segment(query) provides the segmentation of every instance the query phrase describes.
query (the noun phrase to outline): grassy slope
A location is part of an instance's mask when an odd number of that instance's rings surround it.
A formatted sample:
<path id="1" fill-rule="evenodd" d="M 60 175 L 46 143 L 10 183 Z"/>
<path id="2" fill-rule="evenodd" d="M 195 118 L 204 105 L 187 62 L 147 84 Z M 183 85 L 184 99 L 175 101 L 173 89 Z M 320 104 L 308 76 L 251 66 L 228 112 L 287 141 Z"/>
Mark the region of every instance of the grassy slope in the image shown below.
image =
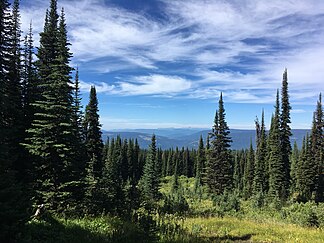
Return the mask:
<path id="1" fill-rule="evenodd" d="M 158 232 L 158 242 L 293 242 L 291 243 L 299 242 L 308 243 L 324 242 L 324 231 L 317 229 L 305 228 L 289 224 L 271 223 L 258 223 L 247 220 L 241 220 L 232 217 L 216 218 L 218 217 L 204 218 L 199 217 L 195 218 L 172 219 L 173 223 L 177 223 L 184 229 L 179 231 L 165 231 L 169 233 Z M 65 220 L 56 218 L 55 222 L 47 223 L 40 221 L 31 222 L 28 227 L 28 234 L 25 234 L 23 242 L 40 242 L 44 243 L 55 242 L 83 243 L 90 242 L 149 242 L 147 237 L 143 233 L 136 225 L 127 222 L 123 222 L 117 218 L 101 217 L 101 218 Z M 172 222 L 167 226 L 172 228 Z"/>
<path id="2" fill-rule="evenodd" d="M 184 225 L 190 233 L 196 234 L 208 240 L 219 241 L 229 241 L 227 242 L 235 241 L 262 242 L 310 242 L 308 243 L 324 242 L 324 231 L 317 229 L 304 228 L 289 224 L 271 223 L 258 223 L 247 220 L 240 220 L 236 218 L 227 217 L 221 218 L 214 218 L 190 218 L 185 220 Z"/>
<path id="3" fill-rule="evenodd" d="M 215 215 L 215 208 L 211 200 L 204 198 L 204 192 L 200 200 L 193 196 L 194 178 L 179 177 L 187 200 L 189 202 L 191 215 L 197 215 L 197 217 L 189 217 L 168 215 L 164 217 L 156 216 L 160 226 L 155 230 L 157 242 L 304 242 L 314 243 L 319 242 L 324 242 L 324 228 L 320 229 L 303 227 L 291 224 L 280 219 L 280 213 L 272 211 L 264 212 L 260 209 L 251 210 L 251 205 L 242 204 L 241 209 L 244 213 L 240 212 L 221 217 L 202 217 L 198 215 Z M 40 242 L 44 243 L 57 242 L 81 243 L 86 242 L 151 242 L 148 236 L 139 225 L 113 217 L 83 218 L 85 219 L 68 219 L 54 218 L 50 217 L 47 221 L 41 221 L 35 220 L 28 223 L 25 231 L 20 242 Z M 166 177 L 162 184 L 161 192 L 166 194 L 170 193 L 172 177 Z"/>

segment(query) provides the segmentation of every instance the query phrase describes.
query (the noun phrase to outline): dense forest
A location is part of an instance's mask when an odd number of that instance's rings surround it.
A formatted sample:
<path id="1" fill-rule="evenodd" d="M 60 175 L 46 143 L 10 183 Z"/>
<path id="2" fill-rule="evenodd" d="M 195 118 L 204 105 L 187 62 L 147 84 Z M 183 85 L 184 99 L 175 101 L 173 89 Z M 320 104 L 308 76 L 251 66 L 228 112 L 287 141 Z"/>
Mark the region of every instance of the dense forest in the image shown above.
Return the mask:
<path id="1" fill-rule="evenodd" d="M 89 236 L 82 238 L 85 242 L 142 242 L 164 240 L 169 243 L 176 234 L 184 234 L 180 221 L 173 222 L 170 215 L 179 216 L 183 215 L 205 217 L 209 216 L 246 215 L 254 211 L 268 213 L 273 217 L 279 212 L 281 219 L 304 226 L 324 228 L 324 171 L 324 118 L 321 93 L 314 107 L 312 130 L 304 139 L 302 147 L 290 143 L 291 129 L 290 109 L 287 70 L 284 70 L 281 88 L 277 93 L 269 131 L 267 131 L 263 112 L 260 119 L 255 121 L 256 143 L 246 150 L 231 150 L 231 134 L 227 124 L 223 95 L 220 94 L 213 126 L 207 138 L 199 137 L 199 149 L 178 148 L 163 150 L 157 147 L 154 133 L 148 150 L 142 149 L 135 139 L 112 138 L 103 142 L 99 118 L 98 101 L 95 86 L 91 87 L 89 101 L 86 107 L 82 107 L 78 69 L 70 65 L 71 55 L 64 10 L 57 10 L 57 0 L 51 0 L 45 19 L 43 32 L 40 33 L 40 43 L 38 47 L 34 47 L 32 26 L 26 35 L 22 36 L 19 7 L 19 0 L 15 0 L 11 6 L 7 0 L 0 0 L 0 199 L 0 242 L 63 242 L 75 242 L 71 239 L 54 232 L 60 232 L 69 236 L 70 232 L 61 220 L 84 219 L 100 219 L 106 217 L 120 227 L 108 236 Z M 199 242 L 211 240 L 236 240 L 228 234 L 227 238 L 195 239 Z M 135 233 L 127 238 L 123 238 L 127 231 L 131 232 L 132 226 Z M 250 239 L 249 233 L 238 240 Z M 79 236 L 86 233 L 75 230 Z M 189 238 L 180 240 L 178 242 L 188 242 Z M 193 232 L 189 239 L 194 239 Z"/>

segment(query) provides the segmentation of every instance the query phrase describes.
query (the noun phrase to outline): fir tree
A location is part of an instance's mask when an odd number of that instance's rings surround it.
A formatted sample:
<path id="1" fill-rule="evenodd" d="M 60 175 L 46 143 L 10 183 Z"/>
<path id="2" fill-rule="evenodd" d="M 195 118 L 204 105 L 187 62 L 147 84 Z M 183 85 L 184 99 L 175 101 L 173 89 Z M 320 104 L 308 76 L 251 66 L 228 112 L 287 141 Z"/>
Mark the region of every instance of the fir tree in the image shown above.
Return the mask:
<path id="1" fill-rule="evenodd" d="M 23 119 L 25 122 L 24 130 L 28 129 L 31 125 L 34 117 L 35 107 L 31 104 L 34 104 L 36 100 L 39 100 L 39 96 L 37 88 L 38 83 L 37 82 L 37 77 L 35 63 L 33 59 L 34 51 L 33 40 L 32 25 L 30 24 L 29 32 L 25 37 L 24 42 L 22 66 L 22 97 L 23 115 Z"/>
<path id="2" fill-rule="evenodd" d="M 279 109 L 279 92 L 277 91 L 275 110 L 274 114 L 271 121 L 271 125 L 269 133 L 269 142 L 268 140 L 269 146 L 268 156 L 269 170 L 269 193 L 274 197 L 278 197 L 281 199 L 285 199 L 287 196 L 285 181 L 285 175 L 284 164 L 282 160 L 282 153 L 280 143 L 280 132 Z"/>
<path id="3" fill-rule="evenodd" d="M 96 93 L 96 90 L 94 86 L 92 86 L 90 92 L 90 96 L 88 105 L 86 107 L 84 122 L 83 126 L 85 131 L 85 143 L 87 155 L 87 167 L 93 169 L 93 174 L 95 178 L 100 178 L 102 171 L 103 166 L 102 163 L 102 154 L 103 144 L 101 136 L 102 134 L 99 121 L 98 106 L 98 101 Z"/>
<path id="4" fill-rule="evenodd" d="M 254 172 L 253 191 L 255 195 L 261 192 L 266 192 L 267 190 L 268 183 L 266 178 L 267 170 L 266 165 L 269 163 L 266 163 L 267 149 L 266 138 L 266 134 L 264 120 L 264 113 L 262 110 L 262 114 L 261 125 L 260 125 L 258 120 L 255 121 L 256 125 L 256 135 L 257 133 L 256 143 L 255 166 Z"/>
<path id="5" fill-rule="evenodd" d="M 18 120 L 21 113 L 20 78 L 20 67 L 16 61 L 20 54 L 20 48 L 13 50 L 19 46 L 19 41 L 16 35 L 20 33 L 18 1 L 14 2 L 13 14 L 10 18 L 10 6 L 7 0 L 1 0 L 0 3 L 0 179 L 0 206 L 2 209 L 0 213 L 0 229 L 1 227 L 0 238 L 0 242 L 14 242 L 19 230 L 24 222 L 25 202 L 25 195 L 22 194 L 21 189 L 18 185 L 16 176 L 17 162 L 18 157 L 16 153 L 21 151 L 18 144 L 21 138 L 21 121 Z"/>
<path id="6" fill-rule="evenodd" d="M 176 159 L 175 164 L 173 179 L 172 183 L 171 192 L 172 194 L 176 192 L 179 188 L 179 181 L 178 166 L 178 161 L 180 160 Z"/>
<path id="7" fill-rule="evenodd" d="M 205 151 L 204 147 L 203 140 L 202 136 L 200 136 L 198 147 L 198 149 L 196 159 L 196 169 L 195 176 L 195 188 L 196 192 L 197 190 L 201 185 L 201 180 L 203 172 L 203 170 L 205 167 L 205 162 L 206 158 L 205 155 Z"/>
<path id="8" fill-rule="evenodd" d="M 292 193 L 296 192 L 297 176 L 297 171 L 299 159 L 299 152 L 296 140 L 294 143 L 294 144 L 290 160 L 291 162 L 290 175 L 291 181 L 290 186 L 291 184 L 290 190 Z"/>
<path id="9" fill-rule="evenodd" d="M 134 150 L 133 167 L 134 179 L 136 184 L 137 184 L 141 177 L 142 173 L 142 163 L 140 161 L 140 149 L 137 138 L 135 139 Z"/>
<path id="10" fill-rule="evenodd" d="M 252 144 L 252 140 L 250 143 L 250 147 L 248 151 L 247 161 L 246 166 L 244 172 L 244 194 L 246 198 L 248 198 L 252 196 L 252 192 L 254 176 L 255 163 L 254 160 L 254 152 Z"/>
<path id="11" fill-rule="evenodd" d="M 76 152 L 73 142 L 75 140 L 72 121 L 73 108 L 72 85 L 71 87 L 70 73 L 72 69 L 69 65 L 69 61 L 72 55 L 69 50 L 67 36 L 64 14 L 63 10 L 60 19 L 57 13 L 57 2 L 52 0 L 50 8 L 46 16 L 44 30 L 41 34 L 37 65 L 39 78 L 38 87 L 39 96 L 32 105 L 36 108 L 31 127 L 28 131 L 28 135 L 25 146 L 34 157 L 34 190 L 37 191 L 35 204 L 43 203 L 47 204 L 48 208 L 64 210 L 66 207 L 66 200 L 70 201 L 75 193 L 73 192 L 75 188 L 70 184 L 75 182 L 75 169 L 76 163 L 75 156 Z"/>
<path id="12" fill-rule="evenodd" d="M 158 193 L 159 185 L 159 178 L 158 178 L 156 170 L 155 171 L 156 155 L 157 150 L 156 147 L 156 139 L 154 134 L 153 134 L 146 161 L 143 171 L 143 175 L 140 182 L 143 195 L 145 200 L 152 201 L 152 200 L 156 200 L 159 196 L 159 191 Z"/>
<path id="13" fill-rule="evenodd" d="M 233 185 L 236 190 L 242 191 L 242 188 L 240 184 L 241 178 L 240 163 L 238 156 L 238 152 L 235 152 L 234 155 L 234 164 L 233 181 Z"/>
<path id="14" fill-rule="evenodd" d="M 317 172 L 315 178 L 315 197 L 316 201 L 322 202 L 324 199 L 324 174 L 323 170 L 324 166 L 324 116 L 322 104 L 322 97 L 320 93 L 317 104 L 316 110 L 314 114 L 311 135 L 310 139 L 311 147 L 311 159 L 312 159 Z"/>
<path id="15" fill-rule="evenodd" d="M 210 135 L 212 140 L 211 143 L 211 147 L 208 154 L 207 160 L 206 175 L 205 182 L 209 187 L 212 193 L 221 194 L 226 190 L 232 189 L 233 170 L 232 165 L 232 160 L 230 151 L 230 147 L 231 139 L 229 136 L 230 132 L 225 119 L 225 113 L 223 101 L 222 94 L 220 95 L 218 111 L 216 111 L 215 119 L 213 129 Z"/>
<path id="16" fill-rule="evenodd" d="M 109 148 L 109 153 L 108 160 L 105 161 L 102 178 L 100 182 L 100 188 L 101 201 L 103 208 L 107 211 L 113 212 L 117 212 L 121 211 L 121 207 L 123 206 L 124 197 L 123 188 L 123 183 L 121 169 L 120 171 L 122 160 L 122 143 L 119 135 L 116 139 L 112 139 Z"/>
<path id="17" fill-rule="evenodd" d="M 290 113 L 291 107 L 289 102 L 288 87 L 287 70 L 286 68 L 283 74 L 282 86 L 281 95 L 281 106 L 280 123 L 281 149 L 282 159 L 284 166 L 284 182 L 285 190 L 287 191 L 289 190 L 290 178 L 290 160 L 289 160 L 291 152 L 290 136 L 292 135 L 291 133 L 291 129 L 289 125 L 291 123 L 290 118 Z"/>
<path id="18" fill-rule="evenodd" d="M 312 157 L 311 144 L 310 145 L 309 135 L 307 134 L 306 138 L 304 138 L 302 149 L 299 158 L 297 170 L 297 189 L 300 195 L 299 200 L 306 202 L 307 201 L 311 199 L 315 191 L 316 183 L 317 168 L 315 164 L 315 162 Z"/>

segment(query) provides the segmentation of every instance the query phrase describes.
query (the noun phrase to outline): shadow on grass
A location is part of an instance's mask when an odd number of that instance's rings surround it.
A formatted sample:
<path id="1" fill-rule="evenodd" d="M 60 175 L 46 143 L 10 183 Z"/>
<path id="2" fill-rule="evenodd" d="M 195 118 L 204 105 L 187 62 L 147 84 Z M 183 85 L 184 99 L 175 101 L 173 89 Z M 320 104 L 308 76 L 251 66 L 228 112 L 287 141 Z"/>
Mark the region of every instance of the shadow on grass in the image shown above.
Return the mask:
<path id="1" fill-rule="evenodd" d="M 150 236 L 148 236 L 139 228 L 135 225 L 129 222 L 125 222 L 118 219 L 109 219 L 109 228 L 106 223 L 107 229 L 106 229 L 100 225 L 100 221 L 96 226 L 95 224 L 91 225 L 81 226 L 70 221 L 58 220 L 50 216 L 43 220 L 34 220 L 28 223 L 25 228 L 21 238 L 18 242 L 27 243 L 55 243 L 60 242 L 65 243 L 88 243 L 125 242 L 150 242 Z"/>
<path id="2" fill-rule="evenodd" d="M 112 217 L 98 220 L 94 219 L 89 220 L 85 219 L 78 221 L 59 219 L 59 220 L 49 215 L 44 220 L 31 220 L 26 226 L 23 232 L 22 237 L 18 242 L 27 243 L 84 243 L 102 243 L 111 242 L 130 243 L 134 242 L 138 243 L 145 242 L 189 242 L 194 243 L 199 242 L 242 242 L 249 241 L 253 234 L 247 234 L 239 236 L 229 234 L 225 236 L 201 236 L 191 234 L 182 229 L 176 229 L 173 231 L 166 232 L 158 237 L 159 233 L 159 228 L 157 228 L 150 233 L 148 233 L 137 225 L 131 222 Z"/>
<path id="3" fill-rule="evenodd" d="M 240 242 L 245 241 L 249 241 L 251 239 L 252 235 L 253 234 L 244 234 L 246 235 L 238 236 L 228 235 L 220 237 L 216 236 L 206 237 L 201 237 L 201 240 L 205 242 L 216 242 L 231 241 L 235 242 L 236 241 Z"/>

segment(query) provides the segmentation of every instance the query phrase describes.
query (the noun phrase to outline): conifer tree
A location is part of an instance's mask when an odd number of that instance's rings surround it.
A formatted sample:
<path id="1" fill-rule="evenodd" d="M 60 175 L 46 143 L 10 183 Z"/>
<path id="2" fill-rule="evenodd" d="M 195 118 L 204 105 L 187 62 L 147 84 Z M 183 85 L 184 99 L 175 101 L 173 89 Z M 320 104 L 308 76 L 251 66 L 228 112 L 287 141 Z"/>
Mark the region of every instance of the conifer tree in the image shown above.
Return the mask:
<path id="1" fill-rule="evenodd" d="M 253 183 L 254 175 L 255 164 L 254 159 L 254 152 L 253 148 L 252 141 L 250 143 L 250 147 L 248 151 L 248 153 L 246 165 L 244 172 L 244 194 L 246 198 L 248 198 L 252 196 Z"/>
<path id="2" fill-rule="evenodd" d="M 312 157 L 312 153 L 310 139 L 309 135 L 307 133 L 307 135 L 303 142 L 303 146 L 301 152 L 298 163 L 297 176 L 297 189 L 300 195 L 300 200 L 305 202 L 311 199 L 312 199 L 314 192 L 315 194 L 317 171 L 317 167 L 316 167 L 314 159 Z"/>
<path id="3" fill-rule="evenodd" d="M 11 15 L 10 15 L 8 51 L 8 72 L 7 74 L 8 78 L 8 82 L 6 87 L 6 91 L 8 99 L 6 104 L 8 111 L 6 115 L 8 120 L 11 134 L 10 135 L 10 140 L 11 154 L 20 154 L 21 152 L 20 146 L 18 145 L 21 141 L 21 135 L 23 131 L 22 107 L 21 84 L 21 53 L 20 42 L 21 44 L 20 36 L 21 38 L 20 22 L 19 1 L 15 0 L 13 4 L 12 11 Z"/>
<path id="4" fill-rule="evenodd" d="M 207 159 L 206 176 L 205 181 L 212 193 L 221 194 L 226 190 L 231 190 L 232 188 L 233 171 L 232 160 L 230 151 L 230 147 L 231 139 L 229 136 L 230 132 L 225 119 L 225 112 L 223 100 L 221 92 L 219 102 L 219 106 L 216 112 L 213 129 L 210 135 L 212 140 L 211 143 L 211 147 L 208 154 Z"/>
<path id="5" fill-rule="evenodd" d="M 280 131 L 279 108 L 279 91 L 277 91 L 275 110 L 275 112 L 271 120 L 271 125 L 269 133 L 269 142 L 268 140 L 269 146 L 268 156 L 269 170 L 269 192 L 271 196 L 279 198 L 283 200 L 287 197 L 287 194 L 285 182 L 285 173 L 284 164 L 282 158 L 282 153 L 280 143 Z"/>
<path id="6" fill-rule="evenodd" d="M 151 142 L 146 160 L 146 162 L 143 169 L 143 174 L 140 183 L 142 192 L 145 200 L 152 201 L 152 200 L 156 200 L 159 196 L 159 191 L 158 193 L 159 185 L 159 178 L 158 178 L 156 170 L 155 171 L 156 155 L 157 150 L 156 147 L 156 138 L 154 134 L 153 134 Z"/>
<path id="7" fill-rule="evenodd" d="M 203 171 L 204 167 L 205 169 L 205 160 L 206 162 L 205 152 L 202 135 L 201 135 L 199 140 L 198 149 L 197 153 L 196 160 L 195 185 L 195 190 L 196 190 L 200 187 L 202 182 L 201 181 L 202 176 L 204 172 Z"/>
<path id="8" fill-rule="evenodd" d="M 75 187 L 70 185 L 74 180 L 76 162 L 75 157 L 76 151 L 73 143 L 76 139 L 73 130 L 72 115 L 73 117 L 73 102 L 71 81 L 70 73 L 73 69 L 69 66 L 69 62 L 72 55 L 69 50 L 67 36 L 64 13 L 63 10 L 60 19 L 57 13 L 57 0 L 51 0 L 50 10 L 46 14 L 44 30 L 40 35 L 40 46 L 37 54 L 38 58 L 37 65 L 39 78 L 37 91 L 39 94 L 38 98 L 32 105 L 36 108 L 31 127 L 28 131 L 28 135 L 25 146 L 34 157 L 34 188 L 37 192 L 35 204 L 44 203 L 51 209 L 56 209 L 63 210 L 68 207 L 64 201 L 72 199 Z"/>
<path id="9" fill-rule="evenodd" d="M 140 161 L 140 147 L 137 138 L 135 139 L 134 150 L 134 155 L 133 162 L 134 168 L 133 170 L 135 183 L 137 184 L 141 177 L 142 173 L 142 163 Z"/>
<path id="10" fill-rule="evenodd" d="M 89 102 L 86 108 L 84 122 L 83 126 L 85 131 L 85 143 L 87 155 L 87 167 L 92 168 L 93 172 L 92 172 L 95 178 L 100 178 L 101 176 L 103 166 L 102 161 L 102 154 L 103 144 L 101 136 L 102 134 L 99 121 L 98 106 L 98 101 L 96 93 L 96 90 L 94 86 L 91 86 L 90 93 Z"/>
<path id="11" fill-rule="evenodd" d="M 310 138 L 311 148 L 310 147 L 311 153 L 311 158 L 315 167 L 317 172 L 315 178 L 315 200 L 321 202 L 324 200 L 324 170 L 323 172 L 324 164 L 324 116 L 322 104 L 322 97 L 320 93 L 317 103 L 316 110 L 314 113 L 312 129 Z"/>
<path id="12" fill-rule="evenodd" d="M 122 161 L 122 144 L 121 139 L 118 135 L 116 139 L 112 138 L 111 143 L 109 147 L 109 151 L 108 160 L 106 160 L 104 165 L 102 178 L 100 181 L 100 191 L 102 207 L 107 211 L 113 212 L 120 211 L 123 204 L 124 199 L 123 186 L 122 173 L 120 169 Z"/>
<path id="13" fill-rule="evenodd" d="M 33 59 L 34 51 L 32 27 L 30 23 L 29 33 L 25 36 L 24 43 L 23 53 L 22 68 L 22 95 L 23 117 L 24 122 L 25 120 L 24 130 L 29 129 L 34 118 L 35 108 L 32 104 L 34 104 L 36 100 L 39 100 L 39 95 L 37 91 L 37 77 L 35 63 Z"/>
<path id="14" fill-rule="evenodd" d="M 168 155 L 166 166 L 166 176 L 168 176 L 172 174 L 172 161 L 174 154 L 174 153 L 173 149 L 170 149 Z"/>
<path id="15" fill-rule="evenodd" d="M 82 99 L 80 93 L 79 71 L 78 69 L 78 67 L 76 70 L 75 77 L 73 95 L 73 119 L 74 129 L 76 133 L 76 135 L 75 135 L 79 141 L 83 141 L 84 139 L 83 122 L 83 118 L 82 105 L 81 103 Z"/>
<path id="16" fill-rule="evenodd" d="M 234 154 L 234 166 L 233 179 L 233 183 L 234 189 L 241 191 L 242 191 L 243 188 L 241 186 L 241 179 L 242 177 L 240 169 L 240 162 L 238 157 L 238 153 L 237 150 Z"/>
<path id="17" fill-rule="evenodd" d="M 132 179 L 132 181 L 135 181 L 135 175 L 134 170 L 136 169 L 137 163 L 134 159 L 135 155 L 134 154 L 134 140 L 130 139 L 129 139 L 128 143 L 127 152 L 127 163 L 128 161 L 127 170 L 127 177 L 128 179 Z"/>
<path id="18" fill-rule="evenodd" d="M 291 152 L 290 136 L 292 135 L 290 126 L 288 125 L 291 123 L 290 118 L 290 113 L 291 107 L 289 102 L 288 87 L 287 69 L 286 68 L 283 74 L 282 86 L 281 95 L 281 103 L 280 124 L 280 128 L 281 144 L 280 142 L 281 148 L 282 159 L 284 166 L 284 182 L 285 190 L 288 191 L 290 186 L 290 160 L 289 160 Z"/>
<path id="19" fill-rule="evenodd" d="M 264 120 L 264 111 L 262 111 L 262 114 L 261 125 L 260 125 L 258 120 L 255 121 L 256 125 L 256 132 L 257 136 L 256 141 L 255 167 L 254 171 L 253 192 L 256 196 L 257 193 L 263 192 L 266 192 L 267 190 L 268 185 L 266 177 L 267 171 L 266 165 L 268 164 L 266 161 L 267 151 L 266 134 Z"/>
<path id="20" fill-rule="evenodd" d="M 171 192 L 172 194 L 176 192 L 179 188 L 179 181 L 178 166 L 178 161 L 180 160 L 176 159 L 175 164 L 174 173 L 172 183 Z"/>
<path id="21" fill-rule="evenodd" d="M 290 175 L 291 181 L 290 185 L 291 185 L 290 189 L 291 193 L 292 193 L 296 192 L 297 176 L 297 171 L 299 159 L 299 152 L 297 144 L 297 143 L 295 140 L 294 144 L 290 160 L 291 162 Z"/>
<path id="22" fill-rule="evenodd" d="M 18 157 L 16 153 L 21 151 L 18 144 L 21 140 L 21 121 L 17 120 L 20 118 L 21 112 L 20 77 L 20 66 L 16 66 L 17 57 L 20 56 L 20 49 L 15 49 L 16 52 L 13 51 L 19 44 L 16 34 L 20 34 L 18 30 L 20 30 L 19 17 L 19 3 L 15 1 L 13 9 L 13 13 L 10 17 L 10 6 L 8 0 L 1 0 L 0 3 L 0 179 L 0 205 L 1 209 L 0 214 L 0 229 L 1 227 L 0 238 L 0 242 L 14 242 L 19 230 L 24 222 L 24 214 L 26 205 L 25 202 L 26 199 L 22 193 L 21 189 L 18 185 L 16 176 L 17 162 Z M 14 45 L 16 41 L 18 45 Z M 19 76 L 14 76 L 15 73 Z"/>

